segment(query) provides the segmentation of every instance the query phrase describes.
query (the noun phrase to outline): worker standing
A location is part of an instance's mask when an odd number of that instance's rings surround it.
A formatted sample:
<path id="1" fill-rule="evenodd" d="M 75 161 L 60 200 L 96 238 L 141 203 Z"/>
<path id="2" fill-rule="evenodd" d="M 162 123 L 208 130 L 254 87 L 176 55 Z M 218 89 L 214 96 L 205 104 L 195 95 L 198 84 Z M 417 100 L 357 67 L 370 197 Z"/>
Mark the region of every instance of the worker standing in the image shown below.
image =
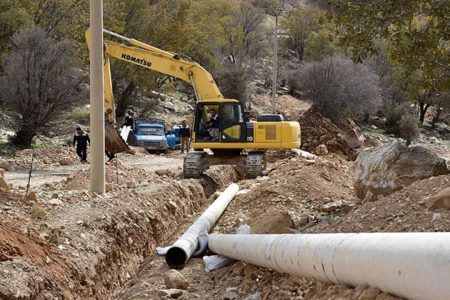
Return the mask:
<path id="1" fill-rule="evenodd" d="M 132 130 L 134 130 L 134 113 L 131 111 L 130 110 L 125 118 L 125 122 L 123 126 L 127 126 L 131 127 Z"/>
<path id="2" fill-rule="evenodd" d="M 89 135 L 85 132 L 79 127 L 77 127 L 75 133 L 73 137 L 73 146 L 76 146 L 76 152 L 78 156 L 79 156 L 82 163 L 86 163 L 87 161 L 87 146 L 90 141 Z"/>
<path id="3" fill-rule="evenodd" d="M 180 129 L 181 143 L 181 153 L 184 153 L 184 149 L 186 148 L 186 152 L 189 152 L 190 146 L 190 141 L 191 131 L 189 127 L 186 123 L 186 121 L 183 121 Z"/>

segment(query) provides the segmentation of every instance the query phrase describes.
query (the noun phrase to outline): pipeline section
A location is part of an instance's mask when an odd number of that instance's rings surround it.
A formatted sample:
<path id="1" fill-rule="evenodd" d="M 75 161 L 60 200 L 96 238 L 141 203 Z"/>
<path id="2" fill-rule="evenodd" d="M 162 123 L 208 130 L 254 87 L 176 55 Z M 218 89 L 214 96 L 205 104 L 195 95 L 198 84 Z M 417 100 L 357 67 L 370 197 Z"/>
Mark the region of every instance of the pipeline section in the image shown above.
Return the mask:
<path id="1" fill-rule="evenodd" d="M 209 232 L 213 226 L 217 221 L 231 201 L 235 196 L 239 190 L 239 186 L 237 184 L 233 183 L 219 196 L 197 220 L 194 224 L 190 226 L 187 230 L 169 249 L 166 254 L 166 263 L 172 268 L 181 268 L 188 260 L 196 249 L 198 244 L 198 238 L 201 232 Z"/>
<path id="2" fill-rule="evenodd" d="M 287 273 L 314 278 L 318 280 L 354 286 L 370 286 L 395 295 L 412 299 L 450 299 L 450 233 L 443 232 L 437 233 L 348 233 L 326 234 L 288 234 L 248 235 L 214 234 L 210 235 L 208 243 L 209 249 L 218 254 L 241 261 Z"/>

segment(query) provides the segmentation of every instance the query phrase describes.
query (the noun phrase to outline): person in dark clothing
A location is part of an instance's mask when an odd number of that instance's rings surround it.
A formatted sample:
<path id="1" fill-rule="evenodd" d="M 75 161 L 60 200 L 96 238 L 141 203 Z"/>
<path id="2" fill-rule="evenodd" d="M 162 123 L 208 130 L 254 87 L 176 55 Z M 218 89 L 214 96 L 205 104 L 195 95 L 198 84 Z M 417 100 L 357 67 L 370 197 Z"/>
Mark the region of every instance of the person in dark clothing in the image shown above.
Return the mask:
<path id="1" fill-rule="evenodd" d="M 130 111 L 129 111 L 126 117 L 125 118 L 125 124 L 124 122 L 123 126 L 130 126 L 133 131 L 134 129 L 134 113 Z"/>
<path id="2" fill-rule="evenodd" d="M 214 109 L 211 109 L 210 113 L 211 115 L 211 117 L 209 121 L 208 122 L 208 126 L 209 124 L 210 128 L 218 128 L 219 124 L 219 119 L 218 115 Z"/>
<path id="3" fill-rule="evenodd" d="M 183 121 L 180 129 L 181 143 L 181 153 L 184 153 L 184 149 L 186 148 L 186 152 L 189 152 L 190 146 L 190 141 L 191 131 L 189 127 L 189 126 L 186 125 L 186 121 Z"/>
<path id="4" fill-rule="evenodd" d="M 86 132 L 82 131 L 80 127 L 77 127 L 75 133 L 73 137 L 73 145 L 76 146 L 76 152 L 79 157 L 80 157 L 80 161 L 83 163 L 87 162 L 87 146 L 90 141 L 89 135 Z"/>

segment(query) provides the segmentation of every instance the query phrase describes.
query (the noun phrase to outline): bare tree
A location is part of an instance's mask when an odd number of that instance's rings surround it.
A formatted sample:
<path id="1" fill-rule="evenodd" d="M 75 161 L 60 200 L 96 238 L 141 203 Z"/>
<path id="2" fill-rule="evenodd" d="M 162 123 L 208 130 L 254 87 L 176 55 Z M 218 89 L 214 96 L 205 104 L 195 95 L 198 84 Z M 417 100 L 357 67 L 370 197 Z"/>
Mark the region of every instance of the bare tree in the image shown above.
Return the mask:
<path id="1" fill-rule="evenodd" d="M 246 102 L 248 95 L 248 83 L 253 77 L 255 61 L 263 54 L 265 42 L 265 35 L 263 29 L 264 16 L 249 4 L 242 3 L 237 13 L 231 23 L 232 25 L 226 34 L 226 38 L 225 42 L 219 45 L 213 45 L 213 50 L 217 56 L 222 58 L 220 65 L 215 73 L 222 91 L 225 97 L 234 98 Z"/>
<path id="2" fill-rule="evenodd" d="M 295 91 L 299 91 L 314 104 L 311 108 L 336 122 L 340 121 L 343 117 L 363 118 L 368 114 L 375 113 L 381 102 L 380 91 L 377 75 L 366 66 L 359 64 L 354 64 L 350 59 L 338 56 L 334 56 L 326 59 L 321 62 L 313 62 L 304 64 L 302 68 L 292 73 L 290 77 L 290 83 Z"/>
<path id="3" fill-rule="evenodd" d="M 81 97 L 82 90 L 80 86 L 83 78 L 81 71 L 75 71 L 69 43 L 66 41 L 58 42 L 48 37 L 47 33 L 41 28 L 34 26 L 25 29 L 14 35 L 12 39 L 12 51 L 2 64 L 4 72 L 0 78 L 0 93 L 10 111 L 19 116 L 16 121 L 16 134 L 13 140 L 14 144 L 24 147 L 30 147 L 33 137 L 47 124 L 58 117 L 61 112 L 66 111 Z"/>

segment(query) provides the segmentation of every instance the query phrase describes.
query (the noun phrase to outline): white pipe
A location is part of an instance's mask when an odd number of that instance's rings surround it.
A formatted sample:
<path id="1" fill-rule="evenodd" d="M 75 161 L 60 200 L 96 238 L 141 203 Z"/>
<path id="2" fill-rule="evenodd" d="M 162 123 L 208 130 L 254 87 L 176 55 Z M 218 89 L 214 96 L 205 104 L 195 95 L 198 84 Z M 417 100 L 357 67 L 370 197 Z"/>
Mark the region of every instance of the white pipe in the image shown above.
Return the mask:
<path id="1" fill-rule="evenodd" d="M 307 159 L 312 159 L 312 160 L 316 159 L 317 156 L 311 153 L 300 149 L 294 148 L 290 150 L 299 156 L 300 156 Z"/>
<path id="2" fill-rule="evenodd" d="M 209 232 L 220 217 L 228 205 L 238 192 L 239 188 L 238 184 L 232 183 L 208 208 L 196 221 L 193 225 L 190 226 L 187 230 L 171 247 L 167 252 L 166 259 L 167 264 L 172 268 L 180 268 L 186 263 L 196 248 L 198 243 L 197 240 L 200 233 L 205 231 Z"/>
<path id="3" fill-rule="evenodd" d="M 91 31 L 90 38 L 91 40 L 90 45 L 90 130 L 91 134 L 90 153 L 90 191 L 98 193 L 105 193 L 105 157 L 104 159 L 105 147 L 104 109 L 103 62 L 103 0 L 90 0 L 90 25 Z"/>
<path id="4" fill-rule="evenodd" d="M 310 234 L 250 235 L 225 235 L 214 234 L 210 235 L 208 245 L 213 252 L 227 257 L 283 272 L 314 278 L 322 281 L 326 281 L 354 286 L 370 286 L 395 295 L 412 299 L 450 299 L 450 233 L 343 233 L 341 234 Z"/>

